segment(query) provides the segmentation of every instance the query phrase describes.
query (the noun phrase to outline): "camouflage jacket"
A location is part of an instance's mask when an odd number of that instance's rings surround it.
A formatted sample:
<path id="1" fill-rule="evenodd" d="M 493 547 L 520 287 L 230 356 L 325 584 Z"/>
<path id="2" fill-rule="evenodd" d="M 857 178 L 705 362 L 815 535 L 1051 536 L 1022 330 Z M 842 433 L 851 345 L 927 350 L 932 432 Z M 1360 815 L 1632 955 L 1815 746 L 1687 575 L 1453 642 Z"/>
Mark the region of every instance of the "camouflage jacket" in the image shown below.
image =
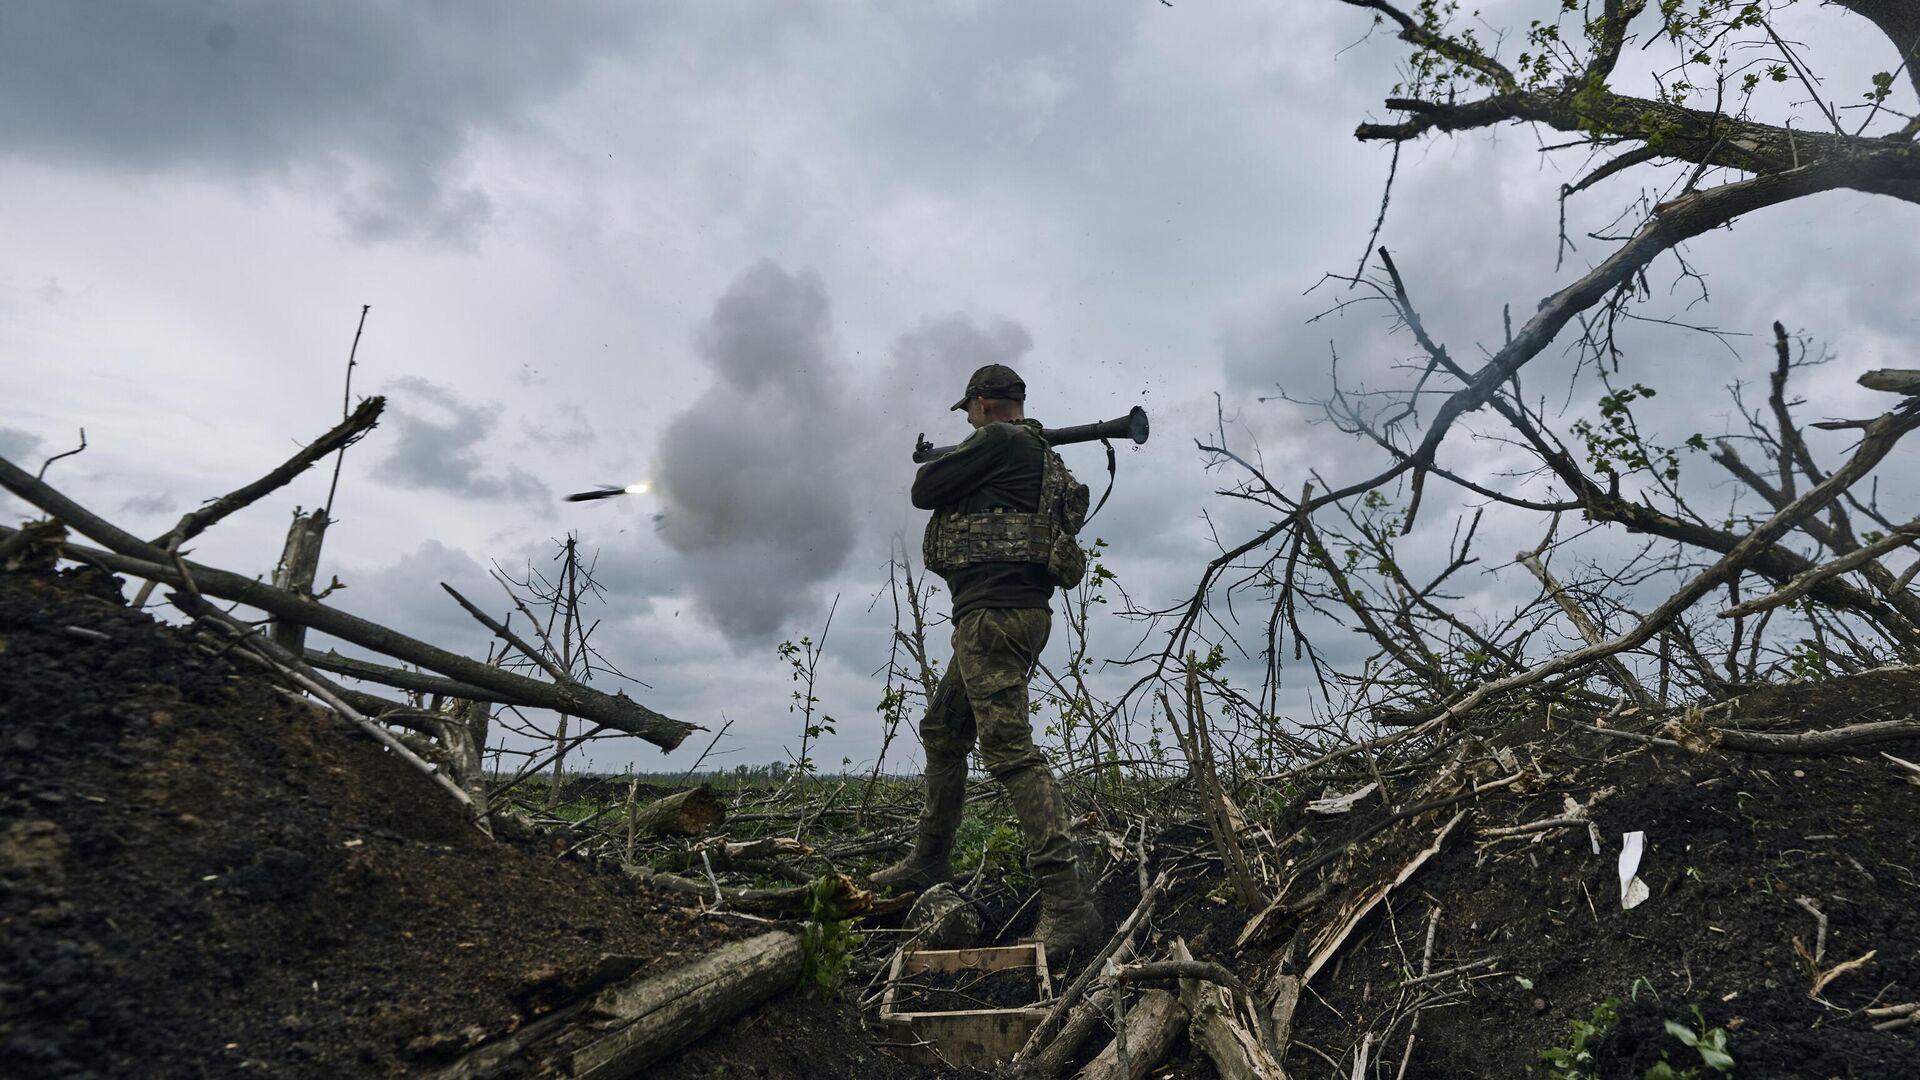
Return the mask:
<path id="1" fill-rule="evenodd" d="M 1048 608 L 1053 586 L 1044 563 L 1021 558 L 985 560 L 964 559 L 956 566 L 947 556 L 937 531 L 959 516 L 1006 511 L 1029 515 L 1039 510 L 1046 451 L 1043 441 L 1020 429 L 1029 427 L 1036 436 L 1041 426 L 1034 419 L 984 425 L 949 454 L 920 466 L 911 489 L 914 507 L 935 511 L 924 548 L 936 548 L 927 565 L 944 577 L 953 596 L 953 617 L 981 608 Z"/>

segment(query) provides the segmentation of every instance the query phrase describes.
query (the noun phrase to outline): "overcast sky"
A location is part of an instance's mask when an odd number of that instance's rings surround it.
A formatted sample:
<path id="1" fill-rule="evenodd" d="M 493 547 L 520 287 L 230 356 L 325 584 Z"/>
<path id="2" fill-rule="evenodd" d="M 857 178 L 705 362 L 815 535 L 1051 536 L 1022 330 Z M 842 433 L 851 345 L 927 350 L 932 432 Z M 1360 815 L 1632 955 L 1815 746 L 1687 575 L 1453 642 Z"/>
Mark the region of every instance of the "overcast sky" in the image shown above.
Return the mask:
<path id="1" fill-rule="evenodd" d="M 0 453 L 31 469 L 86 430 L 90 449 L 48 473 L 65 492 L 138 533 L 157 534 L 192 505 L 249 481 L 338 419 L 346 354 L 362 304 L 370 304 L 353 393 L 388 395 L 386 420 L 347 456 L 321 576 L 341 578 L 340 607 L 476 654 L 486 639 L 435 585 L 502 606 L 485 567 L 542 562 L 575 529 L 610 591 L 597 642 L 655 709 L 712 728 L 732 719 L 725 763 L 774 761 L 794 739 L 778 642 L 818 631 L 839 597 L 819 695 L 840 726 L 815 759 L 870 761 L 891 605 L 872 606 L 896 534 L 916 549 L 923 517 L 906 503 L 914 435 L 952 442 L 967 432 L 951 404 L 978 363 L 1011 362 L 1029 382 L 1028 412 L 1054 426 L 1150 410 L 1153 440 L 1121 451 L 1118 489 L 1092 531 L 1113 543 L 1112 564 L 1138 603 L 1161 607 L 1189 593 L 1217 531 L 1231 543 L 1261 519 L 1213 494 L 1231 475 L 1207 472 L 1193 440 L 1213 434 L 1217 399 L 1236 449 L 1259 452 L 1281 486 L 1356 476 L 1374 461 L 1300 408 L 1260 396 L 1324 396 L 1333 347 L 1348 378 L 1381 382 L 1413 348 L 1369 307 L 1309 323 L 1347 294 L 1318 280 L 1354 269 L 1379 206 L 1390 150 L 1351 139 L 1395 81 L 1400 44 L 1367 34 L 1368 14 L 1339 3 L 1058 2 L 308 3 L 77 1 L 7 4 L 0 21 Z M 1863 415 L 1881 406 L 1851 384 L 1860 370 L 1912 364 L 1920 327 L 1920 209 L 1884 199 L 1838 194 L 1772 211 L 1689 246 L 1713 300 L 1661 270 L 1658 311 L 1753 336 L 1727 343 L 1666 327 L 1642 334 L 1623 374 L 1665 393 L 1647 419 L 1675 438 L 1727 430 L 1725 383 L 1765 378 L 1773 318 L 1822 341 L 1837 359 L 1800 386 L 1812 414 Z M 1599 185 L 1569 205 L 1578 250 L 1555 272 L 1557 193 L 1582 160 L 1542 154 L 1531 131 L 1506 129 L 1408 146 L 1383 234 L 1438 335 L 1462 357 L 1498 340 L 1502 304 L 1521 314 L 1611 249 L 1589 238 L 1659 175 Z M 291 509 L 325 501 L 324 468 L 208 533 L 195 557 L 238 572 L 270 571 Z M 1863 22 L 1803 4 L 1780 22 L 1831 70 L 1835 100 L 1854 100 L 1891 51 Z M 684 767 L 705 743 L 699 734 L 669 757 L 631 739 L 595 749 L 599 764 Z M 565 492 L 646 479 L 655 493 L 594 504 L 560 503 Z M 1497 470 L 1499 449 L 1464 443 L 1448 457 L 1467 472 Z M 1488 21 L 1534 17 L 1557 3 L 1485 4 Z M 1514 588 L 1489 572 L 1462 587 L 1493 606 Z M 1067 453 L 1084 480 L 1105 471 L 1097 446 Z M 1139 630 L 1105 627 L 1104 655 L 1123 654 Z M 1787 95 L 1770 119 L 1819 115 Z M 1503 561 L 1520 534 L 1491 539 Z"/>

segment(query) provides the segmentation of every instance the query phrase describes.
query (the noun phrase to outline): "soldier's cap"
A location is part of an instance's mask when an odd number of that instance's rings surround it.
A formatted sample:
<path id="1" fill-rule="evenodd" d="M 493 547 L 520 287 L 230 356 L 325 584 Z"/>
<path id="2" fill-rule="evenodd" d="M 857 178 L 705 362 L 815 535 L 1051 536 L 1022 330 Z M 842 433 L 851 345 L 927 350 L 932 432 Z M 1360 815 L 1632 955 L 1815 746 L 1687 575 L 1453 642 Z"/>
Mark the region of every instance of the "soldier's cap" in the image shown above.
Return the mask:
<path id="1" fill-rule="evenodd" d="M 968 401 L 975 397 L 984 397 L 1008 400 L 1025 401 L 1025 383 L 1011 367 L 1000 364 L 988 364 L 976 370 L 968 381 L 965 396 L 952 406 L 950 411 L 965 410 Z"/>

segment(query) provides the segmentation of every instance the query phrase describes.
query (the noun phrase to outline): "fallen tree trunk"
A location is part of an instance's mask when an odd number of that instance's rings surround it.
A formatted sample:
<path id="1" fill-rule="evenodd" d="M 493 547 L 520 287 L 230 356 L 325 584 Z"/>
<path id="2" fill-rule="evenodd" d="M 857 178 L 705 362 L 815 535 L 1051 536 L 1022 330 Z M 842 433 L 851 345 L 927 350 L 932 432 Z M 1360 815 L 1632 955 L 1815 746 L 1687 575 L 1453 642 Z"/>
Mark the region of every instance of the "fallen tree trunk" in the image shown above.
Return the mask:
<path id="1" fill-rule="evenodd" d="M 1082 1080 L 1139 1080 L 1163 1060 L 1188 1024 L 1189 1012 L 1174 994 L 1163 990 L 1152 990 L 1143 995 L 1139 1002 L 1126 1014 L 1124 1035 L 1125 1063 L 1123 1068 L 1120 1037 L 1111 1042 L 1076 1076 Z"/>
<path id="2" fill-rule="evenodd" d="M 515 697 L 459 681 L 412 670 L 391 667 L 345 656 L 333 650 L 323 652 L 308 648 L 302 655 L 306 663 L 317 669 L 359 680 L 446 698 L 453 698 L 497 704 L 513 704 Z"/>
<path id="3" fill-rule="evenodd" d="M 632 828 L 639 834 L 651 836 L 699 836 L 724 822 L 726 807 L 712 792 L 710 785 L 704 784 L 654 801 L 636 810 Z"/>
<path id="4" fill-rule="evenodd" d="M 184 568 L 197 592 L 258 608 L 279 619 L 298 623 L 503 695 L 502 702 L 566 712 L 645 739 L 669 751 L 698 726 L 658 714 L 621 694 L 609 695 L 580 684 L 557 685 L 530 679 L 439 648 L 317 602 L 240 575 L 181 560 L 103 520 L 0 457 L 0 485 L 113 550 L 107 551 L 70 544 L 64 549 L 70 558 L 95 563 L 109 571 L 185 587 Z M 0 538 L 10 537 L 16 530 L 0 526 Z"/>
<path id="5" fill-rule="evenodd" d="M 799 936 L 782 930 L 727 945 L 680 969 L 600 992 L 587 1009 L 602 1032 L 600 1037 L 570 1053 L 571 1075 L 582 1080 L 612 1080 L 639 1075 L 646 1066 L 695 1040 L 728 1019 L 797 984 L 801 973 L 803 952 Z"/>

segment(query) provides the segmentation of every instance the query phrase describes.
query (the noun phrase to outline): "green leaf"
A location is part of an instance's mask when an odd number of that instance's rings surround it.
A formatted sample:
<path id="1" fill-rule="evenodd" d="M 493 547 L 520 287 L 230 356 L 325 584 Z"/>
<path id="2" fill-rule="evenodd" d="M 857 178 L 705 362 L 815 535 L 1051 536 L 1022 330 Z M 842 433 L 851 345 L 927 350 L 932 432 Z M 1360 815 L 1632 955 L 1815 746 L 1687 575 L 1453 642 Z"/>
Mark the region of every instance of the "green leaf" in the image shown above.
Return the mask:
<path id="1" fill-rule="evenodd" d="M 1690 1047 L 1696 1047 L 1699 1042 L 1699 1037 L 1693 1030 L 1671 1019 L 1663 1021 L 1666 1032 Z"/>
<path id="2" fill-rule="evenodd" d="M 1728 1034 L 1724 1029 L 1716 1028 L 1706 1033 L 1696 1048 L 1707 1066 L 1718 1072 L 1732 1072 L 1734 1064 L 1732 1056 L 1726 1049 Z"/>

